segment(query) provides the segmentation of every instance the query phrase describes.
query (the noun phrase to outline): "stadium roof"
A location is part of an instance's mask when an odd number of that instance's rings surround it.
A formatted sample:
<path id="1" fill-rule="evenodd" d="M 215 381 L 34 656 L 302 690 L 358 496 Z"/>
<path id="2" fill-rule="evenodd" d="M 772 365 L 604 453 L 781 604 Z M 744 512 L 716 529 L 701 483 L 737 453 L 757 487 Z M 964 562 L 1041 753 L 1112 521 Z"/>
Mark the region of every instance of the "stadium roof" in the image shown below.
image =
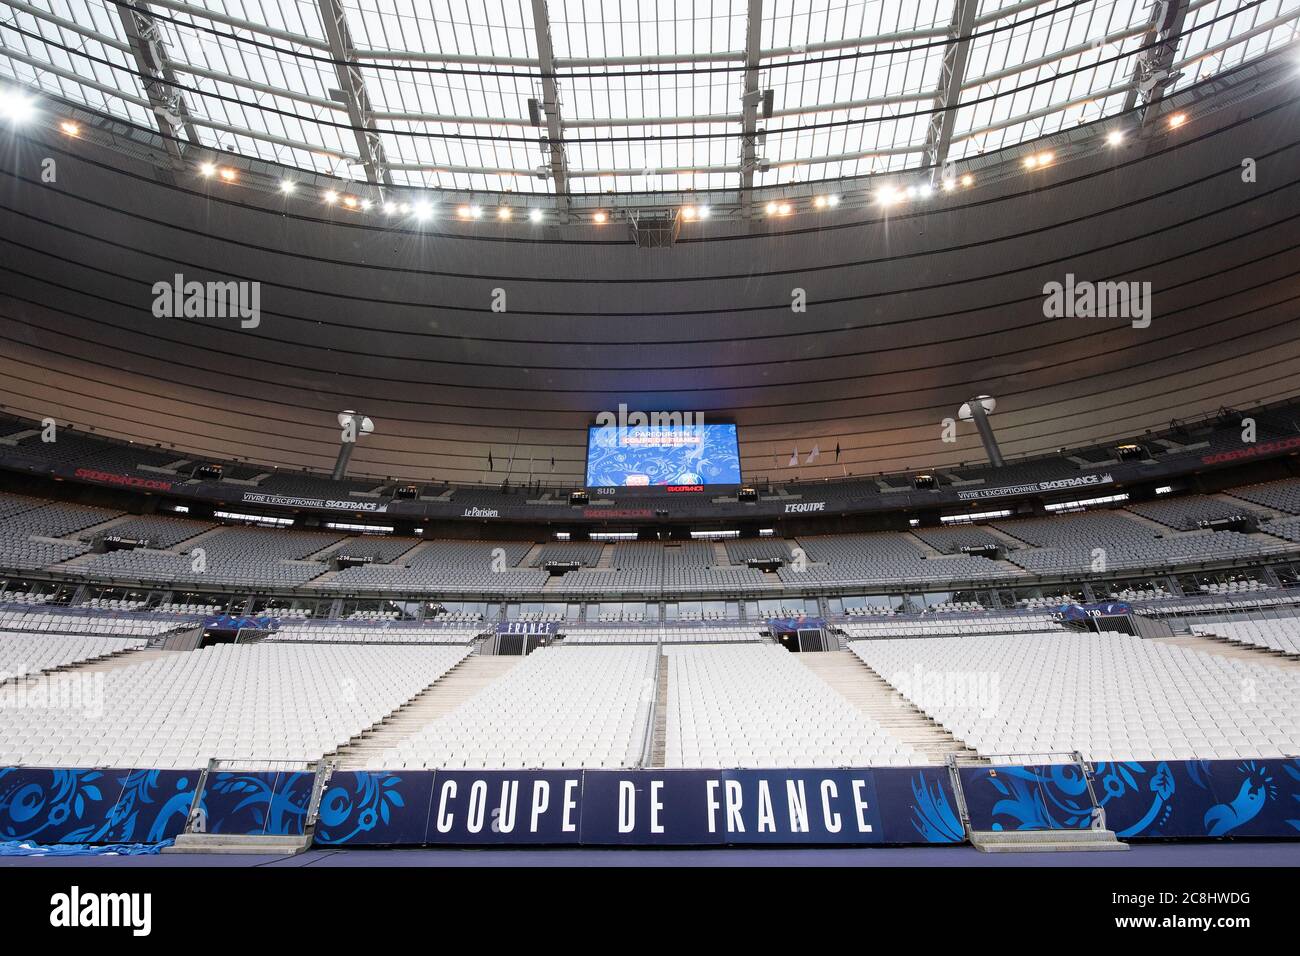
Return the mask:
<path id="1" fill-rule="evenodd" d="M 780 480 L 936 468 L 985 458 L 974 428 L 962 422 L 949 442 L 943 423 L 976 394 L 997 396 L 997 436 L 1008 459 L 1140 435 L 1186 417 L 1295 397 L 1300 368 L 1295 249 L 1300 247 L 1300 81 L 1294 1 L 1175 4 L 1161 17 L 1141 88 L 1128 91 L 1106 118 L 1078 124 L 1058 110 L 1005 135 L 1020 141 L 973 156 L 960 130 L 991 125 L 964 93 L 951 130 L 959 186 L 935 189 L 919 167 L 852 182 L 828 188 L 781 186 L 773 213 L 756 172 L 753 205 L 682 225 L 671 248 L 642 248 L 628 236 L 626 201 L 673 207 L 672 194 L 620 194 L 596 220 L 601 195 L 571 194 L 574 217 L 463 217 L 444 201 L 423 217 L 411 187 L 357 182 L 220 151 L 200 96 L 168 100 L 172 83 L 212 84 L 141 52 L 164 79 L 136 92 L 115 87 L 113 70 L 76 82 L 74 53 L 42 72 L 25 121 L 0 113 L 0 409 L 190 454 L 328 471 L 338 450 L 338 412 L 356 408 L 377 424 L 353 455 L 350 473 L 471 482 L 535 476 L 581 482 L 587 426 L 601 410 L 690 411 L 739 425 L 743 475 Z M 131 57 L 186 16 L 178 2 L 153 0 L 153 20 L 111 3 L 59 13 L 75 30 L 0 3 L 0 38 L 13 58 L 15 30 L 57 34 L 68 47 L 110 57 L 85 34 L 132 25 Z M 238 284 L 261 297 L 255 324 L 228 314 L 163 318 L 156 310 L 157 286 L 180 288 L 183 282 Z M 1088 318 L 1044 310 L 1049 287 L 1074 281 L 1131 283 L 1149 307 L 1149 325 L 1120 313 Z M 1009 20 L 1046 12 L 1091 37 L 1118 4 L 1007 6 Z M 270 114 L 275 95 L 233 86 L 242 122 Z M 832 84 L 775 93 L 813 104 L 858 94 Z M 593 48 L 559 40 L 561 3 L 549 3 L 555 57 L 593 56 Z M 459 36 L 461 55 L 503 57 L 498 38 Z M 279 36 L 241 67 L 278 62 L 298 47 Z M 763 50 L 811 38 L 777 29 L 766 4 Z M 972 40 L 966 75 L 991 75 L 1009 54 L 977 56 Z M 346 7 L 351 43 L 381 44 L 352 6 Z M 597 54 L 660 55 L 666 47 L 622 40 Z M 126 93 L 146 104 L 129 120 L 104 114 Z M 153 103 L 174 118 L 177 141 L 164 139 Z M 267 7 L 308 17 L 320 7 L 306 2 Z M 1028 93 L 1006 106 L 1017 117 L 1035 110 Z M 254 152 L 276 144 L 234 138 L 227 145 Z M 206 27 L 243 36 L 227 16 Z M 1060 89 L 1044 103 L 1082 97 Z M 402 17 L 409 39 L 422 18 Z M 1022 45 L 1013 62 L 1045 49 Z M 863 33 L 897 29 L 868 20 Z"/>
<path id="2" fill-rule="evenodd" d="M 0 75 L 187 142 L 318 173 L 399 186 L 542 195 L 563 203 L 568 195 L 634 197 L 692 190 L 732 191 L 740 201 L 797 184 L 933 168 L 1123 113 L 1153 89 L 1167 96 L 1295 39 L 1300 0 L 1187 0 L 1149 5 L 1135 0 L 919 0 L 915 2 L 790 2 L 786 0 L 492 0 L 431 4 L 409 0 L 9 0 L 0 3 Z"/>

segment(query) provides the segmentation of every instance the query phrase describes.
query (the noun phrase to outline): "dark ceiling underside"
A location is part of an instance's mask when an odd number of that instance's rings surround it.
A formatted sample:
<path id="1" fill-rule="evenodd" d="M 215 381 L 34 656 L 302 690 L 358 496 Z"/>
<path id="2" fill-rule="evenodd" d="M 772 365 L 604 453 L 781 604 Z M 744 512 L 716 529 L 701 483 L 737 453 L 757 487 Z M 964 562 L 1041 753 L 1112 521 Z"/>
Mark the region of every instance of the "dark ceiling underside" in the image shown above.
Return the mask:
<path id="1" fill-rule="evenodd" d="M 1220 407 L 1273 400 L 1300 392 L 1300 114 L 1294 84 L 1208 114 L 1188 129 L 933 201 L 925 209 L 857 210 L 743 226 L 718 222 L 665 250 L 638 250 L 616 226 L 546 241 L 519 241 L 528 232 L 491 223 L 388 230 L 330 217 L 315 196 L 282 201 L 182 176 L 174 187 L 157 182 L 152 168 L 80 145 L 8 135 L 0 150 L 0 403 L 14 413 L 217 457 L 327 470 L 337 449 L 336 411 L 359 408 L 378 424 L 353 456 L 353 473 L 470 481 L 507 476 L 539 475 L 564 480 L 582 475 L 586 424 L 602 409 L 687 410 L 740 425 L 744 473 L 776 479 L 899 470 L 983 459 L 973 428 L 961 426 L 955 445 L 941 442 L 942 420 L 975 393 L 998 396 L 996 427 L 1008 458 L 1126 436 Z M 1043 286 L 1066 276 L 1151 282 L 1155 317 L 1146 330 L 1119 319 L 1048 319 L 1043 316 Z M 179 273 L 187 280 L 244 279 L 261 282 L 261 324 L 241 331 L 236 321 L 154 318 L 152 286 Z M 804 457 L 816 444 L 824 454 L 814 466 L 785 467 L 796 445 Z M 41 159 L 57 161 L 57 183 L 41 183 Z M 1242 181 L 1245 157 L 1257 161 L 1257 182 Z M 807 313 L 790 310 L 795 288 L 806 293 Z M 491 311 L 496 289 L 504 290 L 507 312 Z"/>

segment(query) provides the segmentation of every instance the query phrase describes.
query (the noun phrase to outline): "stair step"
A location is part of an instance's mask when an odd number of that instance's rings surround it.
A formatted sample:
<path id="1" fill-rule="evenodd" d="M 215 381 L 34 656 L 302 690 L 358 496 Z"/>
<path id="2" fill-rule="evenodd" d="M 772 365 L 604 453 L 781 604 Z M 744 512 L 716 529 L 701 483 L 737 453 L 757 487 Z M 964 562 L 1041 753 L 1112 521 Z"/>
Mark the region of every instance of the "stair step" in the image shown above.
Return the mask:
<path id="1" fill-rule="evenodd" d="M 893 737 L 936 763 L 943 763 L 948 754 L 975 756 L 972 750 L 908 701 L 849 650 L 798 654 L 799 659 L 849 702 Z"/>
<path id="2" fill-rule="evenodd" d="M 486 686 L 506 673 L 524 659 L 519 656 L 485 656 L 470 654 L 444 675 L 397 710 L 355 737 L 332 755 L 339 763 L 339 769 L 364 769 L 376 766 L 383 755 L 439 718 L 462 705 Z"/>

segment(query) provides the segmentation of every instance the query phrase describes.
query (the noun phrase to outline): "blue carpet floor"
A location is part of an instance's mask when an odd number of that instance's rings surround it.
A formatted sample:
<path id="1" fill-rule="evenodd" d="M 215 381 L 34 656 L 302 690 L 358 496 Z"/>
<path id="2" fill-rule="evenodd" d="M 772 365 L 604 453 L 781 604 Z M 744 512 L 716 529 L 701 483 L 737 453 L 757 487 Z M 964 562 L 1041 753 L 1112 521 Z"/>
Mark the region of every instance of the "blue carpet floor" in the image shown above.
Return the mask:
<path id="1" fill-rule="evenodd" d="M 534 867 L 557 866 L 636 867 L 833 866 L 878 867 L 1127 867 L 1300 866 L 1299 842 L 1137 844 L 1127 852 L 985 854 L 968 847 L 838 848 L 658 850 L 600 849 L 465 849 L 313 850 L 295 857 L 232 855 L 167 854 L 141 857 L 0 858 L 0 867 L 65 866 L 90 867 L 386 867 Z"/>

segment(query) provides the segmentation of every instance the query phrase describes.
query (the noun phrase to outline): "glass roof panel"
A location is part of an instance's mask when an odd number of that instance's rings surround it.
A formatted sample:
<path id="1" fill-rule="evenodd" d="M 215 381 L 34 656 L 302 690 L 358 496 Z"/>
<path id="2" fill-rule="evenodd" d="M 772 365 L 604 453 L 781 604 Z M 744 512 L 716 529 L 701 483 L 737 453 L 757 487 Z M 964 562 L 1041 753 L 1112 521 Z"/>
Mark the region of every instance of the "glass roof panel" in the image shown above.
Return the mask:
<path id="1" fill-rule="evenodd" d="M 747 0 L 548 0 L 546 5 L 570 190 L 578 194 L 740 187 L 743 99 L 746 84 Z M 534 125 L 529 102 L 546 100 L 531 0 L 339 0 L 374 123 L 395 183 L 486 191 L 553 192 L 545 115 Z M 761 187 L 922 167 L 953 17 L 953 0 L 767 0 L 759 30 L 758 90 L 771 92 L 772 116 L 759 116 L 754 185 Z M 152 15 L 202 143 L 319 172 L 362 178 L 359 147 L 318 0 L 153 0 Z M 958 160 L 1119 113 L 1132 101 L 1133 78 L 1152 12 L 1147 0 L 981 0 L 947 157 Z M 0 76 L 152 129 L 157 123 L 113 0 L 25 0 L 24 10 L 0 0 Z M 1176 91 L 1297 39 L 1299 0 L 1192 0 L 1177 53 Z"/>

